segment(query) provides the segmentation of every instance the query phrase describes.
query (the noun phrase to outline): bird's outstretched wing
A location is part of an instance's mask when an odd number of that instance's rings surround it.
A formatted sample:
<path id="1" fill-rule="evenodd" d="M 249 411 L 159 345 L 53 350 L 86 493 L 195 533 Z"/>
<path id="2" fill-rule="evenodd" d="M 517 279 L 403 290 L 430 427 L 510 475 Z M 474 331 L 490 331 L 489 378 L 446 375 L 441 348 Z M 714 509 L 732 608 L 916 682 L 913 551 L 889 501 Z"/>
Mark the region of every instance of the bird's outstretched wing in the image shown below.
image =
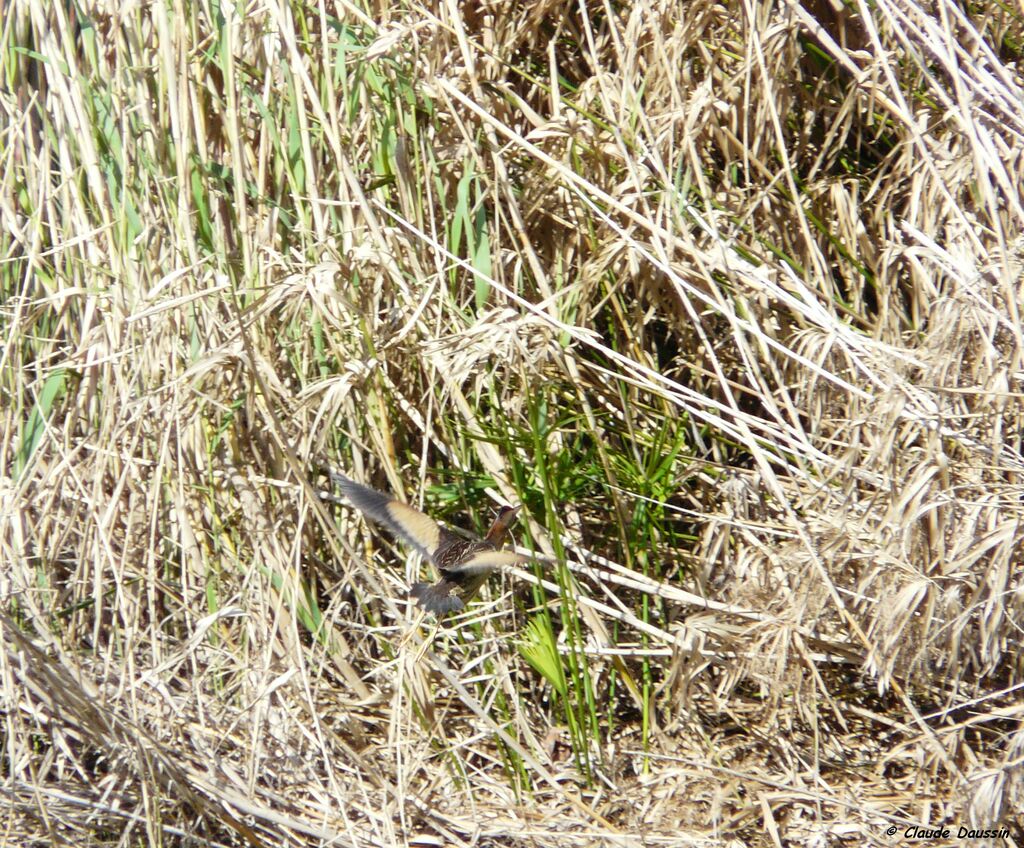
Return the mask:
<path id="1" fill-rule="evenodd" d="M 528 558 L 509 551 L 483 550 L 476 553 L 464 562 L 452 567 L 439 569 L 442 576 L 455 575 L 465 577 L 482 574 L 487 575 L 503 567 L 527 562 Z"/>
<path id="2" fill-rule="evenodd" d="M 442 547 L 457 539 L 453 534 L 441 527 L 430 517 L 408 505 L 388 495 L 358 483 L 331 469 L 327 474 L 350 501 L 370 519 L 384 526 L 410 545 L 436 565 L 435 554 Z"/>
<path id="3" fill-rule="evenodd" d="M 411 588 L 410 593 L 423 609 L 440 617 L 454 611 L 462 611 L 467 600 L 473 597 L 488 575 L 504 566 L 524 562 L 528 559 L 512 552 L 491 550 L 479 550 L 463 563 L 447 568 L 439 568 L 439 579 L 435 584 L 417 583 Z"/>

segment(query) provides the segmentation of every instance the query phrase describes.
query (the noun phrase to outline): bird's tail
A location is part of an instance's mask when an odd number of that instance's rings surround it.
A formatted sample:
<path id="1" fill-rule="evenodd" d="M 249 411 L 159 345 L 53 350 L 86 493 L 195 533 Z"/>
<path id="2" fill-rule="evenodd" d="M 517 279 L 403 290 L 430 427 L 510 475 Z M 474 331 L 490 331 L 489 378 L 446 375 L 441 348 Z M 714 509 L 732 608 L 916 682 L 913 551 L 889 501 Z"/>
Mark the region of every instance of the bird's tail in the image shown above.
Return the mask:
<path id="1" fill-rule="evenodd" d="M 410 596 L 416 599 L 421 608 L 439 617 L 443 616 L 450 612 L 458 611 L 464 608 L 464 604 L 462 600 L 447 590 L 451 587 L 445 585 L 443 581 L 437 584 L 417 583 L 410 588 Z"/>

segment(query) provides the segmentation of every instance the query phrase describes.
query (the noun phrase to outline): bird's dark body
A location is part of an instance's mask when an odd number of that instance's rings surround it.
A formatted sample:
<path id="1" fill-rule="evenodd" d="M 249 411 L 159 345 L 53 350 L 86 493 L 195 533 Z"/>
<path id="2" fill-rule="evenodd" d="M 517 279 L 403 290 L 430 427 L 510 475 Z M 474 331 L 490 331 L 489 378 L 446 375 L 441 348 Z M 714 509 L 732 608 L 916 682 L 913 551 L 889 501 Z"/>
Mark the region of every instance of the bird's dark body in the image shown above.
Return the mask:
<path id="1" fill-rule="evenodd" d="M 483 540 L 464 539 L 439 526 L 428 516 L 394 498 L 358 483 L 331 470 L 328 475 L 353 504 L 372 520 L 387 527 L 434 563 L 440 578 L 436 584 L 416 583 L 409 591 L 422 608 L 439 616 L 462 609 L 467 601 L 473 597 L 492 572 L 503 566 L 523 561 L 517 554 L 499 551 L 507 532 L 519 508 L 503 507 Z"/>
<path id="2" fill-rule="evenodd" d="M 497 550 L 495 544 L 485 541 L 459 540 L 441 548 L 435 552 L 434 561 L 437 567 L 442 570 L 453 568 L 472 557 L 475 553 Z"/>

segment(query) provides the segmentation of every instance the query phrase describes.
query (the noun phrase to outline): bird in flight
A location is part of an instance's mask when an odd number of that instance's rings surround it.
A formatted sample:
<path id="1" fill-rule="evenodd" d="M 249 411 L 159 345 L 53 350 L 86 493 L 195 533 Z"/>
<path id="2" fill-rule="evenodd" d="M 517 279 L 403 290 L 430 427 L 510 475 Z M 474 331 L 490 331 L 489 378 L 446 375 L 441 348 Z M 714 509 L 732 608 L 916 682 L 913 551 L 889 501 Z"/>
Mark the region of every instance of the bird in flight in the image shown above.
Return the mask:
<path id="1" fill-rule="evenodd" d="M 390 496 L 358 483 L 335 471 L 328 469 L 328 475 L 352 504 L 373 521 L 385 527 L 432 562 L 440 576 L 436 583 L 415 583 L 409 593 L 423 609 L 440 617 L 454 611 L 462 610 L 477 592 L 490 574 L 504 566 L 524 562 L 528 559 L 512 552 L 500 550 L 508 531 L 521 507 L 502 507 L 483 540 L 464 539 L 440 526 L 427 515 Z"/>

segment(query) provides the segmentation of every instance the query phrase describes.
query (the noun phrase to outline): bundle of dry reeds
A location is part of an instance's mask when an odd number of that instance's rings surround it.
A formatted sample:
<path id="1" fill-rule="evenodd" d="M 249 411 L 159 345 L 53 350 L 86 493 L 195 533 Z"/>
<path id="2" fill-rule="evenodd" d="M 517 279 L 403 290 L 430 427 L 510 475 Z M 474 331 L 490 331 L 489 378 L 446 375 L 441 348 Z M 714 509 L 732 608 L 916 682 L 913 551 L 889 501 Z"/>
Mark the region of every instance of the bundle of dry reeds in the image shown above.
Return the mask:
<path id="1" fill-rule="evenodd" d="M 994 3 L 552 3 L 38 3 L 10 0 L 3 15 L 0 312 L 0 697 L 4 845 L 477 845 L 883 844 L 912 828 L 993 829 L 1020 844 L 1024 803 L 1022 340 L 1024 113 L 1021 10 Z M 486 529 L 497 503 L 524 503 L 514 543 L 532 562 L 507 571 L 460 615 L 436 622 L 414 612 L 406 593 L 427 567 L 327 496 L 324 461 L 457 527 Z"/>

